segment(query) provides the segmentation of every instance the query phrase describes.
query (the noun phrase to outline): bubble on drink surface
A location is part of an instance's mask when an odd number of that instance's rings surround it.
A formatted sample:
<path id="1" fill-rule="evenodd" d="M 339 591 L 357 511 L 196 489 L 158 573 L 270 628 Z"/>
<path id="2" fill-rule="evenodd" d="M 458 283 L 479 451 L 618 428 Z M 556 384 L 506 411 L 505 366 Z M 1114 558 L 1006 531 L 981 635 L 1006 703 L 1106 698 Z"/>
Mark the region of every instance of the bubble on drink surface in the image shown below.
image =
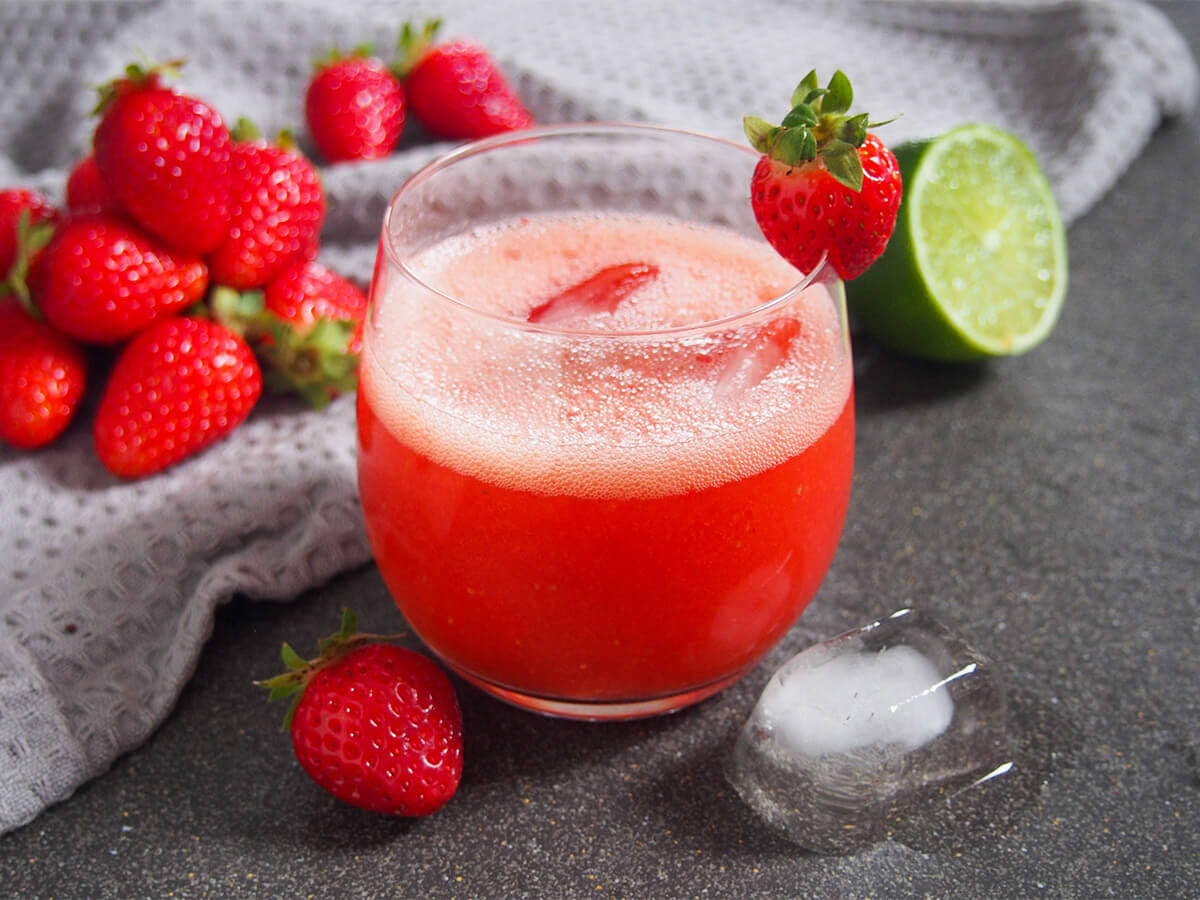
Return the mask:
<path id="1" fill-rule="evenodd" d="M 922 835 L 954 833 L 957 816 L 974 819 L 987 785 L 1027 766 L 1031 757 L 1010 716 L 1007 698 L 991 661 L 926 613 L 904 608 L 887 618 L 809 648 L 790 659 L 771 678 L 742 731 L 727 766 L 727 776 L 738 792 L 766 821 L 802 847 L 824 854 L 849 854 L 889 837 L 911 844 L 922 844 Z"/>

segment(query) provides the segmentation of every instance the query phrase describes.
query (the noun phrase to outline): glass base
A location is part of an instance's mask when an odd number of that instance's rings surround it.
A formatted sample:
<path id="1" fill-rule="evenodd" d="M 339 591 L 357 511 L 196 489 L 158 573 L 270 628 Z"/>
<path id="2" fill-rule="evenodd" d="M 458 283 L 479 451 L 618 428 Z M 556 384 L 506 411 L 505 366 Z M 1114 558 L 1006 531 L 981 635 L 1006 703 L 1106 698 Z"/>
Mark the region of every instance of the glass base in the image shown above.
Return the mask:
<path id="1" fill-rule="evenodd" d="M 675 694 L 640 700 L 569 700 L 524 693 L 494 684 L 448 664 L 453 671 L 471 684 L 488 694 L 518 708 L 551 717 L 591 722 L 633 720 L 672 713 L 699 702 L 723 690 L 742 678 L 746 669 L 710 684 Z"/>

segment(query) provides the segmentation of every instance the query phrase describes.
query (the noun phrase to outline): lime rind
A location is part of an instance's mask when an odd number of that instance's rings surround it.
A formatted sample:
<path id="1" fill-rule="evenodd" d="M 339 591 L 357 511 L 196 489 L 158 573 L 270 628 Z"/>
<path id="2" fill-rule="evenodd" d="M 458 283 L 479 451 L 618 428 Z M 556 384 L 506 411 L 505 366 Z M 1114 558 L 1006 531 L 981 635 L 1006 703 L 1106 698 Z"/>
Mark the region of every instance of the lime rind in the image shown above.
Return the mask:
<path id="1" fill-rule="evenodd" d="M 933 140 L 903 145 L 895 150 L 904 179 L 905 193 L 893 237 L 884 256 L 861 277 L 847 285 L 852 312 L 866 330 L 882 342 L 918 356 L 945 361 L 963 361 L 1023 353 L 1044 340 L 1057 321 L 1067 287 L 1067 251 L 1065 230 L 1050 186 L 1029 149 L 1016 136 L 990 125 L 963 125 Z"/>

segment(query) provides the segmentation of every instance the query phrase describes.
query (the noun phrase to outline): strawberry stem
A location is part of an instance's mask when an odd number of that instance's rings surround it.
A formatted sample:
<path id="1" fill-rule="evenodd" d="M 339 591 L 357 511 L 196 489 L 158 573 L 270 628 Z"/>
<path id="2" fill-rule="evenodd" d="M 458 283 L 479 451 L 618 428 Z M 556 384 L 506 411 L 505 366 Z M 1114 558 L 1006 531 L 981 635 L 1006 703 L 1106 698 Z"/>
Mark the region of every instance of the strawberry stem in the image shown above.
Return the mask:
<path id="1" fill-rule="evenodd" d="M 397 46 L 397 53 L 391 68 L 394 74 L 402 80 L 406 79 L 425 54 L 435 43 L 436 35 L 442 24 L 442 19 L 433 18 L 425 21 L 419 33 L 410 22 L 406 21 L 402 29 Z"/>
<path id="2" fill-rule="evenodd" d="M 613 312 L 624 299 L 644 285 L 653 281 L 659 274 L 658 266 L 642 262 L 613 265 L 601 270 L 584 280 L 569 287 L 531 309 L 526 320 L 532 323 L 551 323 L 587 312 L 600 311 Z"/>

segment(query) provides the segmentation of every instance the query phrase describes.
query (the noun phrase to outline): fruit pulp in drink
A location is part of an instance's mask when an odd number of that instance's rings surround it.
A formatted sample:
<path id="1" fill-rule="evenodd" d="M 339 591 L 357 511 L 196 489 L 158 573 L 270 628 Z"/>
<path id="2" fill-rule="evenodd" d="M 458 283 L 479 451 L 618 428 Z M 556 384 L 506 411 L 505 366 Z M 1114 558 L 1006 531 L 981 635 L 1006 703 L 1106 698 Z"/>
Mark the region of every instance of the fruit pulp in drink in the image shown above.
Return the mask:
<path id="1" fill-rule="evenodd" d="M 834 283 L 791 290 L 801 276 L 763 244 L 718 227 L 614 214 L 529 218 L 493 225 L 438 243 L 409 262 L 404 276 L 376 276 L 358 397 L 359 483 L 366 524 L 378 567 L 411 627 L 448 664 L 476 682 L 530 696 L 602 703 L 668 696 L 723 683 L 748 669 L 782 637 L 814 595 L 835 553 L 850 493 L 854 435 L 851 364 Z M 653 265 L 657 277 L 612 308 L 579 309 L 577 318 L 545 329 L 522 323 L 532 311 L 594 273 L 632 261 Z"/>

